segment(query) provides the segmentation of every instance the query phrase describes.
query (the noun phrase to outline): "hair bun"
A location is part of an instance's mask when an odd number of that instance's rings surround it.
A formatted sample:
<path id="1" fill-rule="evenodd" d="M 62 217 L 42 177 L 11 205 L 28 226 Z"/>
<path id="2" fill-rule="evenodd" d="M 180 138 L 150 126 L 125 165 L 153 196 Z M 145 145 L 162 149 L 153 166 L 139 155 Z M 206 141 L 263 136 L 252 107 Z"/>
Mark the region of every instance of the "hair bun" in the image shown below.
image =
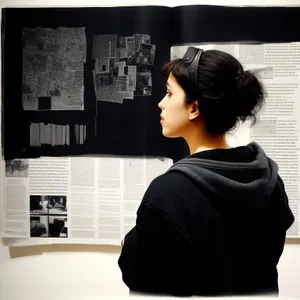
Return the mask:
<path id="1" fill-rule="evenodd" d="M 236 78 L 236 104 L 238 119 L 245 121 L 249 117 L 255 118 L 256 113 L 261 107 L 264 97 L 264 93 L 262 85 L 256 76 L 248 70 L 239 72 Z"/>

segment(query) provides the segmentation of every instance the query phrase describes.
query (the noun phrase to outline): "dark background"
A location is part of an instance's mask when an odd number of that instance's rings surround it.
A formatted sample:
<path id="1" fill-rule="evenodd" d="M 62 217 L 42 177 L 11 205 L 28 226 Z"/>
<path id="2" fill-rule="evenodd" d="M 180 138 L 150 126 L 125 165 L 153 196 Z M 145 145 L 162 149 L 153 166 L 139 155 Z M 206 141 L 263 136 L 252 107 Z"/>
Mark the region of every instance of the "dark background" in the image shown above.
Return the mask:
<path id="1" fill-rule="evenodd" d="M 160 67 L 170 59 L 170 45 L 216 42 L 252 42 L 259 43 L 300 41 L 300 7 L 230 7 L 199 5 L 198 6 L 181 6 L 172 8 L 155 6 L 100 8 L 15 8 L 3 9 L 2 26 L 2 67 L 3 107 L 4 111 L 2 127 L 5 159 L 21 157 L 55 156 L 85 154 L 99 154 L 164 156 L 177 160 L 188 154 L 186 144 L 180 139 L 167 139 L 162 136 L 161 131 L 158 103 L 165 94 L 165 84 Z M 56 27 L 60 26 L 75 27 L 86 27 L 87 55 L 84 76 L 85 88 L 84 103 L 85 111 L 38 111 L 34 112 L 22 111 L 22 27 Z M 152 70 L 152 97 L 137 97 L 133 100 L 125 99 L 122 105 L 106 102 L 96 102 L 93 83 L 92 38 L 94 34 L 117 34 L 121 36 L 131 36 L 135 33 L 151 34 L 151 43 L 156 45 L 155 61 Z M 87 124 L 87 140 L 83 146 L 29 148 L 29 121 L 50 122 L 57 124 Z"/>
<path id="2" fill-rule="evenodd" d="M 2 54 L 3 62 L 3 133 L 4 155 L 5 159 L 20 157 L 59 156 L 64 155 L 93 154 L 137 155 L 161 156 L 170 157 L 176 160 L 183 156 L 182 149 L 183 143 L 182 139 L 170 140 L 161 135 L 160 110 L 157 105 L 165 93 L 165 83 L 161 69 L 164 63 L 168 62 L 170 58 L 171 36 L 170 32 L 171 10 L 166 7 L 149 7 L 83 8 L 13 8 L 3 9 L 2 33 L 4 45 Z M 84 111 L 22 111 L 22 33 L 23 27 L 33 27 L 37 26 L 53 28 L 61 26 L 72 27 L 86 27 L 87 53 L 84 75 Z M 120 36 L 131 36 L 135 33 L 147 34 L 151 36 L 150 43 L 156 45 L 155 59 L 154 64 L 151 68 L 152 74 L 152 96 L 136 96 L 133 100 L 125 98 L 122 105 L 109 102 L 96 101 L 95 97 L 92 71 L 94 67 L 92 58 L 93 34 L 116 34 Z M 84 145 L 60 146 L 44 146 L 36 148 L 30 147 L 29 140 L 29 126 L 31 121 L 59 124 L 87 124 L 87 138 Z"/>
<path id="3" fill-rule="evenodd" d="M 172 8 L 172 45 L 178 45 L 186 43 L 197 43 L 202 42 L 206 43 L 213 42 L 259 42 L 263 43 L 300 41 L 300 7 L 241 7 L 197 5 L 181 6 Z"/>

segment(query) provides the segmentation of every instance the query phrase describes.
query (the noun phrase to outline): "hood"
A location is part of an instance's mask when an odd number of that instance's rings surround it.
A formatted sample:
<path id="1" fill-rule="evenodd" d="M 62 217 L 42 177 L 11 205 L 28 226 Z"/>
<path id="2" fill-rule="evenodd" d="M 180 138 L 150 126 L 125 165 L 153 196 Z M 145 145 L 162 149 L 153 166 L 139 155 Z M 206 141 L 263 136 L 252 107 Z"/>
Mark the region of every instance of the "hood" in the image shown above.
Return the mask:
<path id="1" fill-rule="evenodd" d="M 253 142 L 244 147 L 251 147 L 253 155 L 252 159 L 245 162 L 230 162 L 210 159 L 192 156 L 189 156 L 177 162 L 171 166 L 168 172 L 176 171 L 185 174 L 199 186 L 205 194 L 209 193 L 210 196 L 215 196 L 222 200 L 226 200 L 226 204 L 241 205 L 244 209 L 259 210 L 265 206 L 268 201 L 269 197 L 273 191 L 277 182 L 278 168 L 277 164 L 267 156 L 263 149 L 258 144 Z"/>

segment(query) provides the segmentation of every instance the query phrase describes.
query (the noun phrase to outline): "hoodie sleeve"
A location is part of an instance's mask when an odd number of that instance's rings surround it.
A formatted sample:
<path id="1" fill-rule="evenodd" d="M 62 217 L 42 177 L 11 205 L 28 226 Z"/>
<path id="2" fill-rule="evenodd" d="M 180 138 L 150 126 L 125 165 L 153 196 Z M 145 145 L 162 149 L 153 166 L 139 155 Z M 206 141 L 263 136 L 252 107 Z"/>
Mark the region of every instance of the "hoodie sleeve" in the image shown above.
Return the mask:
<path id="1" fill-rule="evenodd" d="M 264 227 L 268 230 L 263 234 L 266 247 L 270 247 L 270 251 L 266 254 L 269 260 L 272 260 L 274 264 L 277 264 L 283 252 L 285 243 L 286 236 L 286 232 L 294 222 L 294 216 L 289 205 L 289 200 L 285 190 L 284 182 L 278 174 L 278 180 L 272 195 L 270 199 L 269 204 L 266 208 L 263 220 L 265 223 Z"/>
<path id="2" fill-rule="evenodd" d="M 131 291 L 153 294 L 162 294 L 162 291 L 172 295 L 185 295 L 185 291 L 191 291 L 191 273 L 190 269 L 191 263 L 190 249 L 189 244 L 177 230 L 156 210 L 146 205 L 140 207 L 136 225 L 125 237 L 124 245 L 118 261 L 124 283 L 128 286 Z M 187 270 L 188 265 L 189 271 Z"/>
<path id="3" fill-rule="evenodd" d="M 295 219 L 294 215 L 289 205 L 289 200 L 285 190 L 285 186 L 283 181 L 281 177 L 278 174 L 278 185 L 279 193 L 276 193 L 280 195 L 281 195 L 282 199 L 281 203 L 281 207 L 278 207 L 278 211 L 282 214 L 282 218 L 283 229 L 284 231 L 288 230 L 293 223 L 294 223 Z"/>

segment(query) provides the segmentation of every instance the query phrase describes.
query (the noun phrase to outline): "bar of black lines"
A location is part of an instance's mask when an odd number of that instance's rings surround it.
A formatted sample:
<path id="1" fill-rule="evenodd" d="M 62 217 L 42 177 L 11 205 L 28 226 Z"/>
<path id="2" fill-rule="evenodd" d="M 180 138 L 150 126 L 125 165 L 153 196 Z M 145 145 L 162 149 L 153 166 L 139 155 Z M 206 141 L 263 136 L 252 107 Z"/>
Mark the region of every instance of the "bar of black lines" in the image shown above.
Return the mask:
<path id="1" fill-rule="evenodd" d="M 79 145 L 83 144 L 86 138 L 86 125 L 83 125 L 75 124 L 75 132 L 76 144 L 81 144 Z"/>
<path id="2" fill-rule="evenodd" d="M 71 135 L 71 125 L 60 125 L 48 123 L 30 123 L 30 147 L 39 147 L 42 145 L 50 145 L 54 146 L 65 145 L 70 145 Z M 74 136 L 76 143 L 80 145 L 83 144 L 86 138 L 86 125 L 82 125 L 74 124 Z"/>

